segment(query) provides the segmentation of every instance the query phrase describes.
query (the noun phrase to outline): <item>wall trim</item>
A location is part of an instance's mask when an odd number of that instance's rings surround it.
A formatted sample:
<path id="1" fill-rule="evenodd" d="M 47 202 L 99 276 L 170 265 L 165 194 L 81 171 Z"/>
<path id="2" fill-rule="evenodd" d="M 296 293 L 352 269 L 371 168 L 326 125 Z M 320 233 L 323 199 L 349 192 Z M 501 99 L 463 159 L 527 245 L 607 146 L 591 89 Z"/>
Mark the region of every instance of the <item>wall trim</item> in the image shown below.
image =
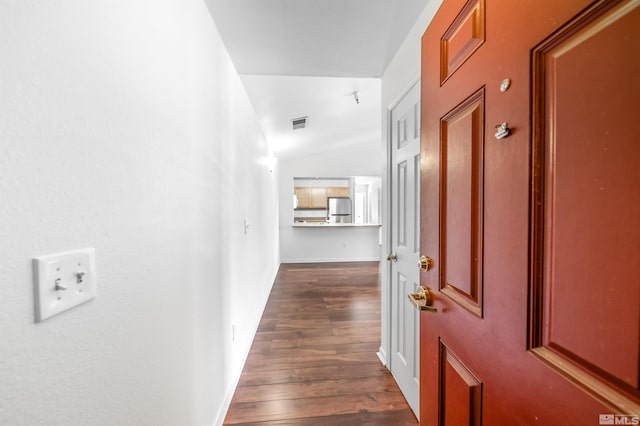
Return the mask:
<path id="1" fill-rule="evenodd" d="M 320 259 L 316 258 L 290 259 L 282 259 L 280 263 L 325 263 L 348 262 L 373 262 L 371 261 L 380 262 L 380 256 L 376 256 L 374 257 L 345 258 L 332 258 Z"/>
<path id="2" fill-rule="evenodd" d="M 266 307 L 278 273 L 280 269 L 281 263 L 279 263 L 271 280 L 271 285 L 263 300 L 259 315 L 253 327 L 252 338 L 248 340 L 248 345 L 243 351 L 243 358 L 241 366 L 238 371 L 236 371 L 231 381 L 231 385 L 227 390 L 225 394 L 224 399 L 212 424 L 212 426 L 222 426 L 227 413 L 230 407 L 231 402 L 236 390 L 243 371 L 260 323 Z"/>
<path id="3" fill-rule="evenodd" d="M 387 360 L 388 359 L 385 351 L 383 347 L 381 345 L 379 348 L 379 351 L 376 353 L 383 366 L 387 367 L 387 369 L 389 369 L 388 365 Z"/>
<path id="4" fill-rule="evenodd" d="M 418 72 L 413 74 L 409 80 L 409 83 L 405 87 L 394 99 L 387 107 L 387 121 L 389 127 L 390 123 L 391 112 L 402 100 L 411 90 L 415 85 L 421 81 L 421 74 L 422 73 Z M 387 140 L 388 144 L 390 143 L 391 139 L 390 126 L 389 129 L 389 134 L 386 136 L 390 139 Z"/>

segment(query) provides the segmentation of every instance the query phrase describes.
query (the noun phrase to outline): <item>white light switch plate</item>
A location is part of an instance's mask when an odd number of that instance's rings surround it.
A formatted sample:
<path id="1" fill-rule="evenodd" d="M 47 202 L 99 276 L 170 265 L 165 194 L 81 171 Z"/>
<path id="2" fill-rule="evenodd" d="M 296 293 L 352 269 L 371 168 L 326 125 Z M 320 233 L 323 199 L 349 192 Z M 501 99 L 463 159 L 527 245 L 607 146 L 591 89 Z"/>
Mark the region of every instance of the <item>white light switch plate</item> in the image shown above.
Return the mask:
<path id="1" fill-rule="evenodd" d="M 33 260 L 35 292 L 35 308 L 36 322 L 42 321 L 52 316 L 95 298 L 96 294 L 95 253 L 93 248 L 82 249 L 38 257 Z"/>

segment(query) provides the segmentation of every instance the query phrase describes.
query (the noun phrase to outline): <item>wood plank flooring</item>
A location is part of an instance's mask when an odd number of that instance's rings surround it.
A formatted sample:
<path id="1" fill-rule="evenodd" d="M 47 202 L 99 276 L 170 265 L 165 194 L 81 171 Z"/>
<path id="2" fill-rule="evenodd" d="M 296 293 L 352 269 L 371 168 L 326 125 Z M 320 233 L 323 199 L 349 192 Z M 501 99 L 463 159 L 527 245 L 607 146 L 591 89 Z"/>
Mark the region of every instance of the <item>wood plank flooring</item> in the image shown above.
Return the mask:
<path id="1" fill-rule="evenodd" d="M 225 425 L 264 426 L 283 425 L 417 425 L 418 423 L 388 370 L 382 366 L 376 354 L 380 344 L 380 299 L 377 262 L 356 262 L 352 263 L 283 264 L 280 269 L 225 421 Z"/>

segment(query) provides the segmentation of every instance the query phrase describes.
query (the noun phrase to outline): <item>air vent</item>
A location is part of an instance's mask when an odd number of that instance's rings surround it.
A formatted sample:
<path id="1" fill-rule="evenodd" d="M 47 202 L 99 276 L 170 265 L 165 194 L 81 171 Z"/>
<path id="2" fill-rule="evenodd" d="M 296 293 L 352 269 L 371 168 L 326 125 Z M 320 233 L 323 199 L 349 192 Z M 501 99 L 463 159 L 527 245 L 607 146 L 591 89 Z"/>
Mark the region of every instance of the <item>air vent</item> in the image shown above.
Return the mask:
<path id="1" fill-rule="evenodd" d="M 294 130 L 301 129 L 305 128 L 307 124 L 308 118 L 307 116 L 298 118 L 291 120 L 292 128 Z"/>

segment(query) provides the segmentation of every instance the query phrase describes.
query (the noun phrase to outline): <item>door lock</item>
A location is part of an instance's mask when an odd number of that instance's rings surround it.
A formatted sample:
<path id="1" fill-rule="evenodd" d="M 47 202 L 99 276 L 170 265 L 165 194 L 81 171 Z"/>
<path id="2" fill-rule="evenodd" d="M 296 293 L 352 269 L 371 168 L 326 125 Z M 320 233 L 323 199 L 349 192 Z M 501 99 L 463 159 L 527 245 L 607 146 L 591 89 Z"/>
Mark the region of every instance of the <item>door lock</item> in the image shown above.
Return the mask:
<path id="1" fill-rule="evenodd" d="M 386 260 L 389 261 L 397 262 L 397 255 L 396 253 L 392 253 L 388 255 L 387 254 Z"/>
<path id="2" fill-rule="evenodd" d="M 422 271 L 428 271 L 432 268 L 433 264 L 433 260 L 429 257 L 424 255 L 422 255 L 418 261 L 418 265 Z"/>

